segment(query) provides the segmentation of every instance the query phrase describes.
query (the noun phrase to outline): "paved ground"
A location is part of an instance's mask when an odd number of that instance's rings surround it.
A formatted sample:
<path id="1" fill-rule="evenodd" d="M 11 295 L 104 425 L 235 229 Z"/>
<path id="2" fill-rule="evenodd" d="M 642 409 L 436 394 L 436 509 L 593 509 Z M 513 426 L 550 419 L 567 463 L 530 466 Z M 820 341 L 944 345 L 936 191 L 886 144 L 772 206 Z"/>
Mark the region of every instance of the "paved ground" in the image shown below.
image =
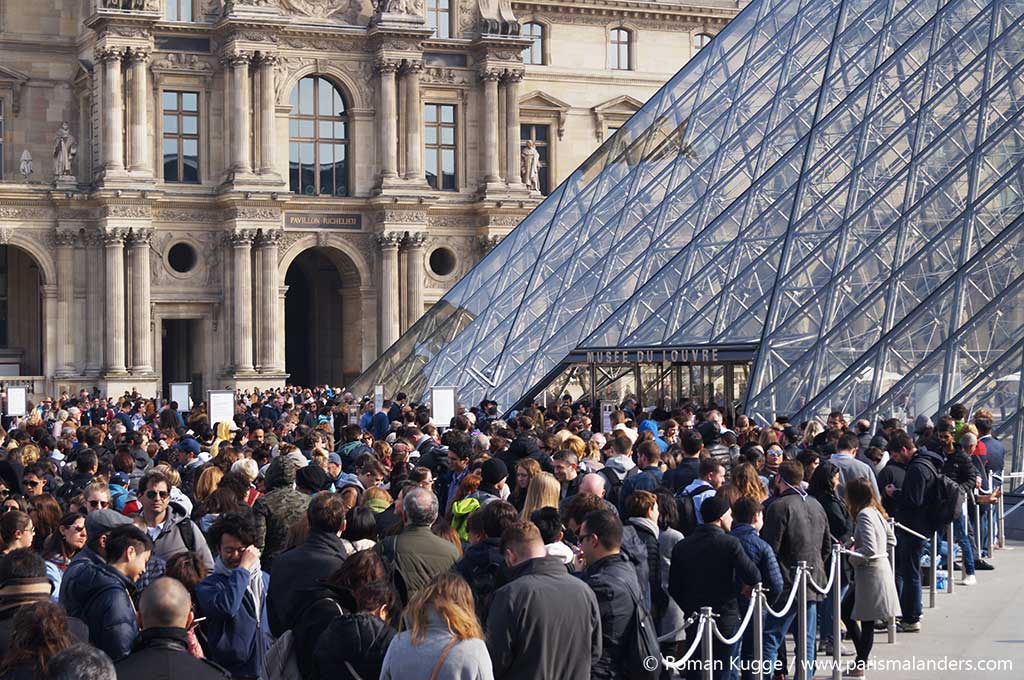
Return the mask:
<path id="1" fill-rule="evenodd" d="M 995 571 L 978 572 L 978 585 L 969 587 L 955 586 L 953 595 L 938 592 L 935 609 L 927 609 L 928 595 L 924 593 L 925 609 L 921 632 L 914 634 L 897 634 L 895 644 L 888 644 L 886 632 L 876 632 L 873 659 L 900 663 L 901 667 L 868 671 L 868 677 L 898 680 L 944 680 L 948 678 L 1007 680 L 1024 678 L 1024 542 L 1012 542 L 1007 545 L 1015 549 L 997 550 L 993 562 Z M 827 674 L 819 670 L 815 678 L 828 678 Z M 979 664 L 997 664 L 988 667 Z"/>

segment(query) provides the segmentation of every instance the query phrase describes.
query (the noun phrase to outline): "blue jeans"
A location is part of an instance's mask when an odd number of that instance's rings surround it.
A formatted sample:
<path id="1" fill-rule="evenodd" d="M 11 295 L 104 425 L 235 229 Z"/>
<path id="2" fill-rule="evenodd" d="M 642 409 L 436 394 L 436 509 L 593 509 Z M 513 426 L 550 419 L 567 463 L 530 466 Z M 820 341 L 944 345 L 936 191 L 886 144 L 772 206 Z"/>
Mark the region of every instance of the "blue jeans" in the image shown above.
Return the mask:
<path id="1" fill-rule="evenodd" d="M 989 508 L 992 506 L 986 505 L 981 505 L 981 514 L 980 518 L 981 522 L 981 541 L 980 543 L 982 547 L 981 556 L 990 558 L 992 554 L 989 537 Z M 995 535 L 998 539 L 998 519 L 995 523 Z M 994 511 L 992 517 L 997 517 Z"/>
<path id="2" fill-rule="evenodd" d="M 819 629 L 819 637 L 823 640 L 832 640 L 833 636 L 833 627 L 834 617 L 833 610 L 834 602 L 833 590 L 829 589 L 827 596 L 820 604 L 818 617 Z M 847 591 L 849 587 L 849 583 L 845 582 L 841 584 L 841 593 L 840 602 Z"/>
<path id="3" fill-rule="evenodd" d="M 919 622 L 922 612 L 921 572 L 920 566 L 926 543 L 927 542 L 904 532 L 899 532 L 897 541 L 896 552 L 897 569 L 902 585 L 900 596 L 902 619 L 904 623 L 914 623 Z"/>
<path id="4" fill-rule="evenodd" d="M 777 659 L 780 648 L 784 643 L 786 633 L 792 629 L 794 636 L 800 632 L 796 630 L 798 604 L 795 601 L 793 606 L 787 615 L 778 619 L 769 614 L 764 629 L 764 658 L 766 673 L 764 677 L 768 680 L 772 677 L 773 672 L 768 670 Z M 807 662 L 808 677 L 812 676 L 816 651 L 815 647 L 817 622 L 817 602 L 807 602 Z M 797 658 L 795 663 L 801 663 L 801 659 Z"/>
<path id="5" fill-rule="evenodd" d="M 954 521 L 954 539 L 960 547 L 965 576 L 975 574 L 974 554 L 972 543 L 968 535 L 966 525 L 966 517 L 962 512 Z"/>

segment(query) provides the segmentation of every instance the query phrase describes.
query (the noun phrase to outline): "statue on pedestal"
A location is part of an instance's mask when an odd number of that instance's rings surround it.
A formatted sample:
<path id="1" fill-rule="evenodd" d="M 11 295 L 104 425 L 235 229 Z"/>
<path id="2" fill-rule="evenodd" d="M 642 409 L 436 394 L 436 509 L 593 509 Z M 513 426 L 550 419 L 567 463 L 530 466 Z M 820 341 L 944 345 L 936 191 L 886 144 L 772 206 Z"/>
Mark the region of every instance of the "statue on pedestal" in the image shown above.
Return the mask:
<path id="1" fill-rule="evenodd" d="M 26 148 L 23 152 L 20 158 L 20 166 L 19 171 L 26 182 L 34 170 L 33 165 L 33 159 L 31 154 Z"/>
<path id="2" fill-rule="evenodd" d="M 56 184 L 77 184 L 74 171 L 74 160 L 78 150 L 77 143 L 70 130 L 69 122 L 64 121 L 56 135 L 53 154 L 54 162 L 54 179 Z"/>
<path id="3" fill-rule="evenodd" d="M 540 159 L 534 142 L 531 140 L 526 142 L 521 154 L 521 179 L 524 185 L 532 192 L 540 192 L 539 179 Z"/>

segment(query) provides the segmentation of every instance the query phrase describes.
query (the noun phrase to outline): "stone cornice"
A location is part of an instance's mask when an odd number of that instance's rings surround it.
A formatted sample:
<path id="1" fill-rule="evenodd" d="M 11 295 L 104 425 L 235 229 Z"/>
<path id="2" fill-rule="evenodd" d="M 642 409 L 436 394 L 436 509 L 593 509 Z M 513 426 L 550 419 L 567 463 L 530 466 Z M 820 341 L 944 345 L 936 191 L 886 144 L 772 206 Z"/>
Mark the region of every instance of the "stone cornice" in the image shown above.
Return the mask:
<path id="1" fill-rule="evenodd" d="M 572 17 L 587 17 L 612 23 L 617 19 L 640 20 L 651 20 L 667 23 L 682 23 L 704 25 L 723 25 L 733 18 L 745 5 L 734 5 L 728 2 L 718 2 L 710 6 L 675 4 L 633 0 L 514 0 L 512 4 L 517 17 L 527 17 L 534 13 L 544 13 L 564 17 L 571 23 Z"/>

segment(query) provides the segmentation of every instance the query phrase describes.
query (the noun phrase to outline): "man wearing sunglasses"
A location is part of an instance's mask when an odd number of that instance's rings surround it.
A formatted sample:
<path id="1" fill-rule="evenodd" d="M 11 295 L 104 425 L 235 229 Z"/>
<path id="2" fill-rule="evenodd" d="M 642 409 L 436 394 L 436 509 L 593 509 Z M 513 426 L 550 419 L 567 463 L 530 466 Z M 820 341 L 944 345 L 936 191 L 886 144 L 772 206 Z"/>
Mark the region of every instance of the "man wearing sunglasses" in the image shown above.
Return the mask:
<path id="1" fill-rule="evenodd" d="M 171 500 L 171 485 L 169 479 L 161 472 L 155 470 L 147 473 L 140 485 L 141 516 L 145 522 L 148 534 L 154 542 L 154 554 L 166 561 L 181 553 L 195 551 L 211 571 L 214 565 L 213 557 L 201 531 L 189 517 L 184 508 Z"/>

